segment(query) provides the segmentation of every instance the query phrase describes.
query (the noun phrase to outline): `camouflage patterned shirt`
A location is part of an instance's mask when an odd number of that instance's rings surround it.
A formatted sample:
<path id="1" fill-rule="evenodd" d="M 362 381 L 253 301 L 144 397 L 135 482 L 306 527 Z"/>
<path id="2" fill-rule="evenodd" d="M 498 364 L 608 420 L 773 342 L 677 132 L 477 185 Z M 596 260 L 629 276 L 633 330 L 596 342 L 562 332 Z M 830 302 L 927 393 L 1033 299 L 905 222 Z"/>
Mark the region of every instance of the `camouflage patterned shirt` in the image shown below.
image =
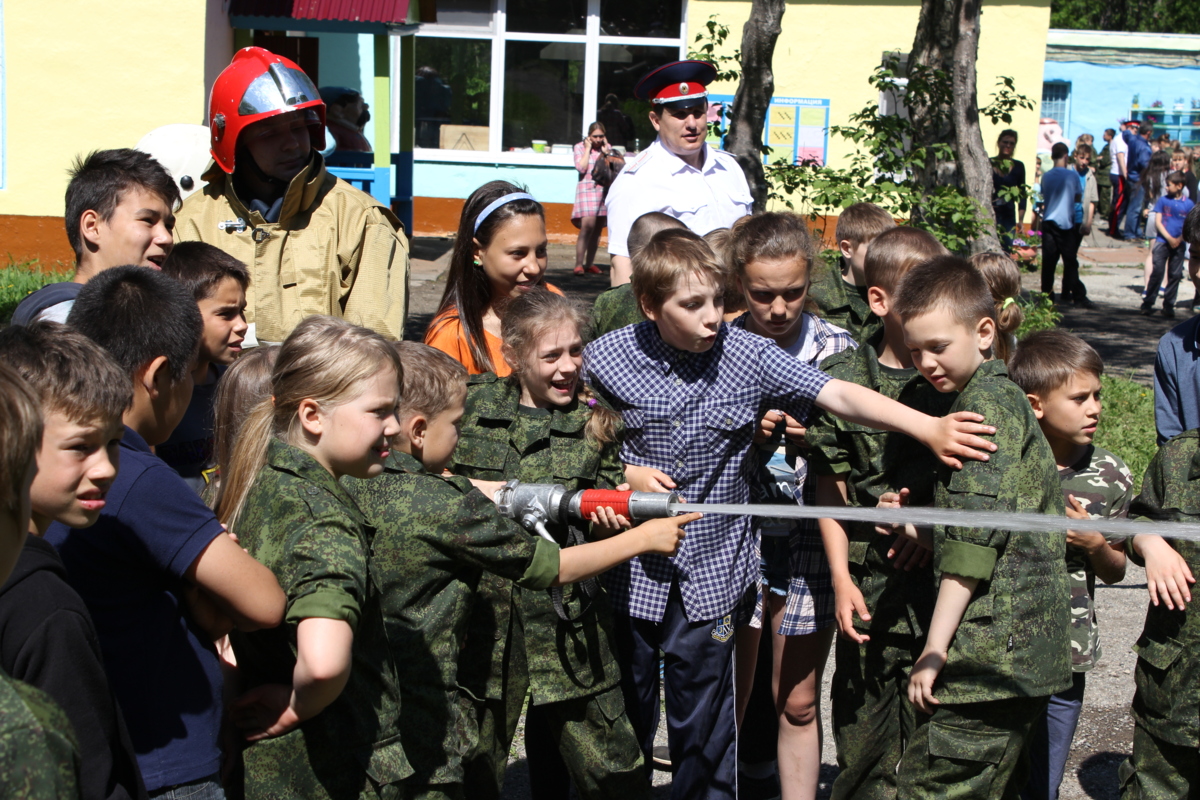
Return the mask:
<path id="1" fill-rule="evenodd" d="M 1134 648 L 1138 655 L 1135 677 L 1136 691 L 1132 708 L 1135 719 L 1152 735 L 1178 746 L 1195 748 L 1200 746 L 1200 606 L 1193 589 L 1193 601 L 1185 608 L 1168 609 L 1166 604 L 1148 605 L 1144 629 Z M 1162 445 L 1147 469 L 1139 495 L 1133 501 L 1129 512 L 1132 517 L 1152 520 L 1200 522 L 1200 431 L 1193 429 L 1177 436 Z M 1193 574 L 1200 576 L 1200 541 L 1167 540 L 1183 556 Z M 1129 547 L 1131 559 L 1142 566 L 1143 560 Z"/>
<path id="2" fill-rule="evenodd" d="M 1133 477 L 1122 459 L 1102 448 L 1091 446 L 1081 459 L 1069 468 L 1059 470 L 1065 503 L 1068 495 L 1074 496 L 1093 519 L 1126 517 L 1133 496 Z M 1083 548 L 1067 546 L 1067 568 L 1070 585 L 1072 669 L 1076 672 L 1089 672 L 1102 657 L 1098 622 L 1095 610 L 1095 571 Z"/>
<path id="3" fill-rule="evenodd" d="M 295 662 L 296 628 L 306 618 L 344 619 L 354 631 L 351 672 L 347 685 L 335 701 L 296 730 L 280 738 L 257 743 L 247 751 L 247 780 L 251 780 L 252 751 L 285 750 L 284 740 L 302 733 L 305 740 L 339 742 L 339 748 L 305 747 L 311 770 L 316 774 L 357 765 L 380 784 L 392 784 L 412 774 L 399 738 L 400 697 L 393 659 L 385 633 L 377 588 L 368 573 L 368 560 L 374 531 L 346 489 L 306 452 L 273 438 L 268 447 L 267 464 L 260 470 L 237 524 L 238 540 L 254 558 L 271 569 L 288 598 L 284 624 L 269 630 L 230 634 L 246 688 L 266 683 L 291 684 Z M 271 776 L 255 776 L 258 788 L 271 795 Z"/>
<path id="4" fill-rule="evenodd" d="M 908 488 L 912 505 L 931 505 L 938 472 L 938 460 L 928 448 L 904 434 L 882 431 L 843 420 L 823 410 L 808 430 L 809 464 L 820 475 L 844 477 L 847 485 L 848 506 L 875 507 L 882 493 Z M 862 632 L 920 633 L 932 612 L 936 588 L 931 567 L 896 570 L 886 556 L 894 537 L 879 536 L 870 523 L 844 523 L 849 540 L 850 571 L 872 615 L 871 622 L 854 621 Z M 849 350 L 827 358 L 820 367 L 830 376 L 869 388 L 919 411 L 934 416 L 944 416 L 958 395 L 940 393 L 913 368 L 903 369 L 887 367 L 879 362 L 878 350 L 882 348 L 882 329 L 856 350 Z"/>
<path id="5" fill-rule="evenodd" d="M 1070 685 L 1068 581 L 1065 564 L 1065 534 L 1049 534 L 1000 529 L 934 526 L 934 571 L 978 579 L 979 583 L 959 625 L 940 676 L 939 700 L 951 703 L 971 703 L 1019 697 L 1040 697 L 1061 691 Z M 1065 512 L 1055 460 L 1024 393 L 1008 377 L 1004 363 L 998 360 L 985 361 L 962 390 L 950 411 L 975 411 L 998 430 L 992 439 L 998 448 L 987 461 L 964 460 L 961 471 L 940 464 L 935 506 L 965 510 L 1034 512 L 1062 516 Z"/>
<path id="6" fill-rule="evenodd" d="M 379 590 L 389 643 L 396 660 L 404 714 L 401 718 L 402 743 L 418 784 L 462 782 L 461 761 L 475 741 L 468 722 L 458 710 L 458 665 L 479 580 L 485 571 L 538 591 L 551 585 L 559 573 L 559 548 L 539 537 L 531 537 L 514 522 L 499 515 L 493 502 L 473 487 L 467 478 L 431 474 L 410 454 L 393 451 L 385 465 L 385 474 L 370 480 L 342 479 L 375 529 L 370 571 Z"/>
<path id="7" fill-rule="evenodd" d="M 514 611 L 521 616 L 507 647 L 525 649 L 534 704 L 542 704 L 587 696 L 616 685 L 620 674 L 613 655 L 611 612 L 603 589 L 593 598 L 590 610 L 572 624 L 558 618 L 547 591 L 526 591 L 497 576 L 484 576 L 460 666 L 460 682 L 478 697 L 502 698 L 505 649 L 496 634 L 509 628 L 509 615 Z M 519 405 L 520 389 L 515 378 L 500 379 L 489 373 L 471 377 L 460 439 L 450 470 L 469 478 L 563 484 L 568 490 L 615 487 L 624 480 L 617 441 L 598 448 L 585 441 L 584 427 L 592 411 L 580 402 L 554 410 L 528 408 Z M 564 611 L 573 618 L 580 614 L 586 599 L 577 585 L 563 588 Z M 566 542 L 567 529 L 550 524 L 549 531 L 562 544 Z M 523 629 L 523 640 L 515 634 Z"/>
<path id="8" fill-rule="evenodd" d="M 844 279 L 837 263 L 823 264 L 819 262 L 814 263 L 809 291 L 809 296 L 817 306 L 820 317 L 845 330 L 860 344 L 873 338 L 882 328 L 882 321 L 871 311 L 867 301 L 867 286 L 853 286 Z"/>
<path id="9" fill-rule="evenodd" d="M 646 320 L 633 293 L 631 284 L 627 283 L 608 290 L 600 294 L 595 300 L 592 313 L 593 321 L 593 338 L 598 338 L 605 334 L 628 325 L 640 323 Z"/>
<path id="10" fill-rule="evenodd" d="M 0 672 L 0 795 L 7 798 L 55 798 L 60 800 L 80 797 L 79 777 L 81 764 L 75 734 L 64 712 L 43 692 Z"/>

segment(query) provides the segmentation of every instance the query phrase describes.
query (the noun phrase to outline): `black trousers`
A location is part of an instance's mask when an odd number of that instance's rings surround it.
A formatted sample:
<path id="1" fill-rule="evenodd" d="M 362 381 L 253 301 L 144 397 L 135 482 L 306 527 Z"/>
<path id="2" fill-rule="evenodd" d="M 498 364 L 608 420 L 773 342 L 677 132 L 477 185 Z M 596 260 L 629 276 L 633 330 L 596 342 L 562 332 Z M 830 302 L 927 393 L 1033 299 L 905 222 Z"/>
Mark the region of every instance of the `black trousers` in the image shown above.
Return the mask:
<path id="1" fill-rule="evenodd" d="M 1075 224 L 1069 228 L 1061 228 L 1054 222 L 1047 220 L 1042 225 L 1043 241 L 1043 255 L 1041 292 L 1053 295 L 1055 274 L 1060 256 L 1063 263 L 1063 272 L 1061 302 L 1080 301 L 1086 299 L 1086 288 L 1079 278 L 1078 252 L 1082 238 L 1079 226 Z"/>

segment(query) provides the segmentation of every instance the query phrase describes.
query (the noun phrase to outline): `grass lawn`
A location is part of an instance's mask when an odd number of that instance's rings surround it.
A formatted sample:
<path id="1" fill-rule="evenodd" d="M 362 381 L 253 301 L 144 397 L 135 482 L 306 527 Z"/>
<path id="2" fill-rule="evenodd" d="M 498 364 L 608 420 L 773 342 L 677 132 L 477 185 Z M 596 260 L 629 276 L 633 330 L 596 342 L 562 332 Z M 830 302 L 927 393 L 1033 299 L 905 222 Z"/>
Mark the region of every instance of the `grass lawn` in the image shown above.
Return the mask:
<path id="1" fill-rule="evenodd" d="M 1102 391 L 1103 411 L 1095 440 L 1095 444 L 1112 452 L 1124 460 L 1130 469 L 1135 480 L 1135 492 L 1140 491 L 1142 477 L 1150 460 L 1157 451 L 1153 389 L 1124 378 L 1106 375 L 1102 379 Z"/>
<path id="2" fill-rule="evenodd" d="M 71 279 L 69 273 L 41 270 L 38 261 L 32 260 L 27 262 L 11 263 L 6 267 L 0 269 L 0 325 L 8 323 L 17 305 L 27 296 L 47 284 Z"/>

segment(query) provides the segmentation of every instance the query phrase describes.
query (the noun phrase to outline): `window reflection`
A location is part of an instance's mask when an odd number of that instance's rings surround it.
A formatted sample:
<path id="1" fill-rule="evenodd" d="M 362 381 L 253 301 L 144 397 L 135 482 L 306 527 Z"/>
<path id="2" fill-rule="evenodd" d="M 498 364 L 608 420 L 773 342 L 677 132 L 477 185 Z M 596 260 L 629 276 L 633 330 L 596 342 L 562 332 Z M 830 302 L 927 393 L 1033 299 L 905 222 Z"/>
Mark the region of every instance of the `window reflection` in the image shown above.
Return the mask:
<path id="1" fill-rule="evenodd" d="M 421 147 L 464 150 L 488 150 L 491 71 L 491 41 L 483 40 L 418 37 L 416 47 L 417 64 L 414 99 L 415 106 L 416 146 Z"/>
<path id="2" fill-rule="evenodd" d="M 544 142 L 547 150 L 555 144 L 570 146 L 580 139 L 581 128 L 584 64 L 582 58 L 582 45 L 535 42 L 508 42 L 506 46 L 506 70 L 504 92 L 504 121 L 502 144 L 504 150 L 533 148 L 535 142 Z M 572 47 L 578 47 L 579 58 L 573 57 Z"/>

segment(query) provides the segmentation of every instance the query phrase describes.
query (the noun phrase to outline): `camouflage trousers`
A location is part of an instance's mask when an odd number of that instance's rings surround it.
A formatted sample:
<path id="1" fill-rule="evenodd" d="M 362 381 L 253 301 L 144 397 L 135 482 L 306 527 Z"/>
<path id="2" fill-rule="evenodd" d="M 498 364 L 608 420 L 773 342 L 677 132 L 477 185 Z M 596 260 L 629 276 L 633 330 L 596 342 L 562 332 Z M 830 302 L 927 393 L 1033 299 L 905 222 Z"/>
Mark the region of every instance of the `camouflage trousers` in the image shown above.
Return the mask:
<path id="1" fill-rule="evenodd" d="M 1135 725 L 1132 756 L 1120 765 L 1121 800 L 1184 800 L 1200 795 L 1200 750 L 1193 746 L 1176 745 L 1154 736 L 1139 723 Z"/>
<path id="2" fill-rule="evenodd" d="M 531 707 L 526 724 L 536 714 L 538 723 L 546 726 L 548 735 L 555 742 L 578 796 L 584 800 L 634 800 L 651 796 L 641 750 L 624 706 L 624 698 L 619 685 L 594 695 Z M 465 781 L 466 796 L 472 798 L 497 798 L 502 787 L 507 758 L 521 708 L 519 702 L 513 711 L 511 699 L 479 701 L 476 706 L 480 724 L 479 751 L 467 761 Z M 535 770 L 536 764 L 531 761 L 530 768 Z"/>
<path id="3" fill-rule="evenodd" d="M 840 771 L 832 787 L 832 800 L 894 800 L 898 794 L 896 769 L 907 742 L 912 738 L 916 723 L 915 711 L 907 698 L 908 675 L 923 642 L 909 633 L 875 633 L 867 643 L 859 644 L 839 637 L 836 642 L 836 669 L 832 681 L 832 722 Z"/>
<path id="4" fill-rule="evenodd" d="M 1017 800 L 1028 781 L 1028 763 L 1026 746 L 1035 725 L 1045 711 L 1049 697 L 1013 698 L 978 703 L 943 704 L 930 716 L 917 714 L 917 727 L 900 761 L 898 780 L 898 796 L 910 800 L 933 798 L 944 800 Z"/>
<path id="5" fill-rule="evenodd" d="M 381 785 L 367 775 L 367 771 L 344 744 L 326 735 L 329 731 L 322 727 L 305 725 L 279 737 L 257 742 L 244 751 L 245 793 L 246 800 L 280 800 L 295 798 L 310 800 L 401 800 L 404 794 L 399 782 Z"/>

